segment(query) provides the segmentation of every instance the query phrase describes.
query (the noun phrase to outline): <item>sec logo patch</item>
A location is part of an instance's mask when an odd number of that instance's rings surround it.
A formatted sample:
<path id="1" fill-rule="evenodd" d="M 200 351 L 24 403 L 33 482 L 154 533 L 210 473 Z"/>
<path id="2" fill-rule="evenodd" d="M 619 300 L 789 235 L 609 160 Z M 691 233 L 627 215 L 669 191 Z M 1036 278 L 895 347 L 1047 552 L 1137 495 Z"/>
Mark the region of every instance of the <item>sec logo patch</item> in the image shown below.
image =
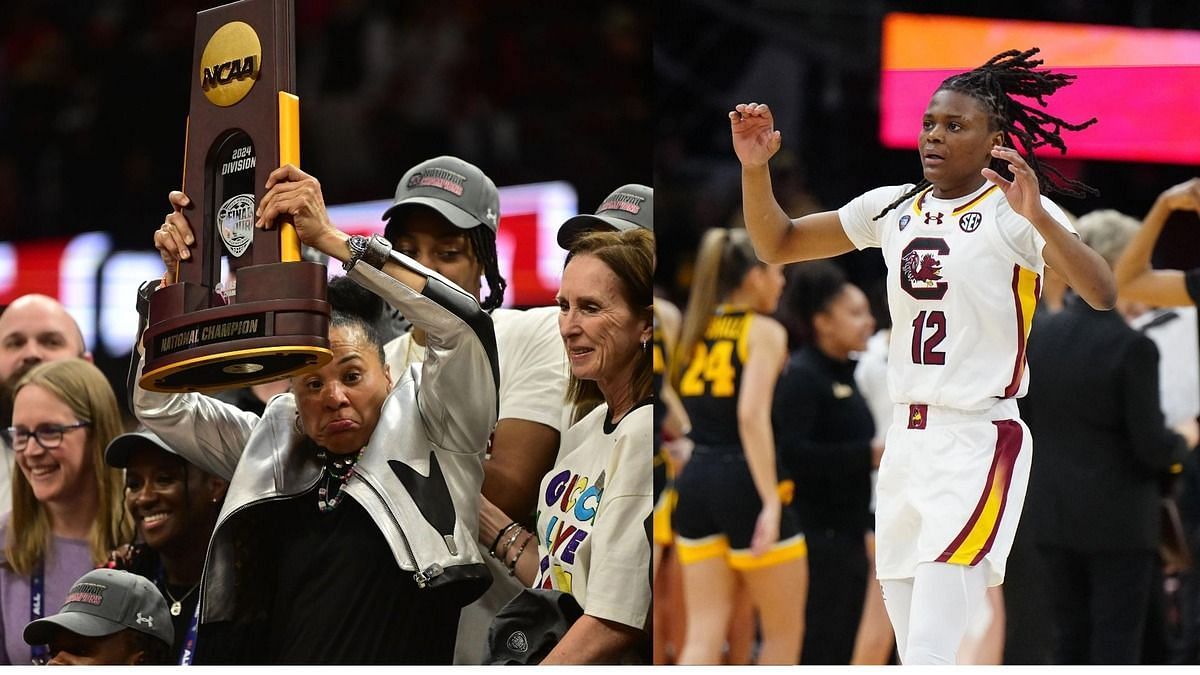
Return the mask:
<path id="1" fill-rule="evenodd" d="M 980 225 L 982 221 L 982 215 L 978 212 L 969 212 L 960 217 L 959 221 L 959 225 L 962 230 L 967 233 L 974 232 Z"/>

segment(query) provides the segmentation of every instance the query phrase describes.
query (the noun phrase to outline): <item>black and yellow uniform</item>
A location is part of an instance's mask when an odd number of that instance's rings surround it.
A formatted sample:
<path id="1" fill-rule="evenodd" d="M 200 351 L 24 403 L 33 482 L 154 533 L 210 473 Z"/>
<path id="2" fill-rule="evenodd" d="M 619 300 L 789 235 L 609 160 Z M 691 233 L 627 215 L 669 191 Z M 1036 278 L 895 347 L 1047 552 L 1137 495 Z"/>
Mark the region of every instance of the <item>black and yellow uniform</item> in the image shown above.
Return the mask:
<path id="1" fill-rule="evenodd" d="M 667 454 L 663 448 L 663 424 L 667 414 L 665 403 L 662 393 L 663 389 L 667 348 L 661 323 L 657 311 L 653 311 L 653 356 L 652 385 L 656 400 L 653 418 L 653 436 L 655 452 L 653 483 L 653 494 L 656 505 L 667 484 L 669 470 Z"/>
<path id="2" fill-rule="evenodd" d="M 665 400 L 662 394 L 665 381 L 666 365 L 666 356 L 670 351 L 658 312 L 653 312 L 653 356 L 652 385 L 656 398 L 653 421 L 655 455 L 653 465 L 653 493 L 654 503 L 653 526 L 653 538 L 655 542 L 664 546 L 670 545 L 673 538 L 671 528 L 671 514 L 675 500 L 675 492 L 672 486 L 675 472 L 670 457 L 663 444 L 663 423 L 667 414 Z"/>
<path id="3" fill-rule="evenodd" d="M 695 444 L 690 460 L 675 481 L 677 501 L 672 519 L 680 561 L 686 564 L 721 556 L 727 556 L 730 567 L 743 570 L 766 567 L 807 555 L 805 541 L 790 510 L 782 509 L 779 541 L 770 551 L 757 558 L 748 551 L 762 504 L 746 461 L 738 430 L 737 410 L 742 372 L 748 357 L 748 336 L 754 313 L 746 309 L 722 305 L 716 311 L 705 332 L 703 341 L 697 343 L 681 379 L 679 395 L 692 424 L 690 437 Z"/>

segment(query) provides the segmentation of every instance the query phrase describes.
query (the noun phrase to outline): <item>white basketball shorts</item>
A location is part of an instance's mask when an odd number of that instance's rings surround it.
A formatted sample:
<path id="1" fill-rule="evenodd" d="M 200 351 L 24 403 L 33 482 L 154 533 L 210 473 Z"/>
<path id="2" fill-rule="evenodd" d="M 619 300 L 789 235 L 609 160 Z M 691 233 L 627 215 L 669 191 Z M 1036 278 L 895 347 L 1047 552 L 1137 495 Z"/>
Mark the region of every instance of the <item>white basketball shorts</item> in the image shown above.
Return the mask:
<path id="1" fill-rule="evenodd" d="M 920 562 L 938 562 L 966 565 L 988 565 L 988 586 L 1001 584 L 1027 489 L 1031 463 L 1032 445 L 1028 428 L 1020 419 L 1015 399 L 1003 399 L 987 411 L 965 411 L 934 406 L 902 404 L 895 406 L 893 422 L 887 437 L 878 477 L 876 519 L 876 558 L 878 579 L 912 579 Z"/>

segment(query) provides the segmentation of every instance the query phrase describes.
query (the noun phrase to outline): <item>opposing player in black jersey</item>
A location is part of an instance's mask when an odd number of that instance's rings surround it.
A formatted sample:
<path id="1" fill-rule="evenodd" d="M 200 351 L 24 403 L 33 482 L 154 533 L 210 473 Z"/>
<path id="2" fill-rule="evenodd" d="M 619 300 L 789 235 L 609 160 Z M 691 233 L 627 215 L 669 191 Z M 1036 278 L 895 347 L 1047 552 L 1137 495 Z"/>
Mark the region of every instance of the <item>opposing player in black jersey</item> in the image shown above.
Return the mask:
<path id="1" fill-rule="evenodd" d="M 671 383 L 681 398 L 692 425 L 690 436 L 695 444 L 690 460 L 676 479 L 677 502 L 673 518 L 678 555 L 682 564 L 687 627 L 680 664 L 718 663 L 740 583 L 749 595 L 761 622 L 760 664 L 796 664 L 803 634 L 804 600 L 807 582 L 806 543 L 789 511 L 784 510 L 778 487 L 771 409 L 775 384 L 786 358 L 786 336 L 783 327 L 768 316 L 775 311 L 783 286 L 782 267 L 758 262 L 745 230 L 714 229 L 705 234 L 697 260 L 695 279 L 683 323 L 680 342 L 670 367 Z"/>

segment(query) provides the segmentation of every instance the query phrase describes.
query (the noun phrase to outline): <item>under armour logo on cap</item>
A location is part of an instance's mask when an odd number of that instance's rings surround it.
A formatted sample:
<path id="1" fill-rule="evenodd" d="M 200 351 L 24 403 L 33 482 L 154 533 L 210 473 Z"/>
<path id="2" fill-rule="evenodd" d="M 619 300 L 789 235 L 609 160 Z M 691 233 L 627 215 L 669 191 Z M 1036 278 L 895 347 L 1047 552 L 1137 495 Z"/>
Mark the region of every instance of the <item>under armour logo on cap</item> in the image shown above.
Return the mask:
<path id="1" fill-rule="evenodd" d="M 147 578 L 122 570 L 102 568 L 87 572 L 76 581 L 59 613 L 29 622 L 21 635 L 27 643 L 33 645 L 46 644 L 55 631 L 64 630 L 80 635 L 95 637 L 112 635 L 128 628 L 152 636 L 168 646 L 174 642 L 174 629 L 166 602 L 162 593 Z"/>

